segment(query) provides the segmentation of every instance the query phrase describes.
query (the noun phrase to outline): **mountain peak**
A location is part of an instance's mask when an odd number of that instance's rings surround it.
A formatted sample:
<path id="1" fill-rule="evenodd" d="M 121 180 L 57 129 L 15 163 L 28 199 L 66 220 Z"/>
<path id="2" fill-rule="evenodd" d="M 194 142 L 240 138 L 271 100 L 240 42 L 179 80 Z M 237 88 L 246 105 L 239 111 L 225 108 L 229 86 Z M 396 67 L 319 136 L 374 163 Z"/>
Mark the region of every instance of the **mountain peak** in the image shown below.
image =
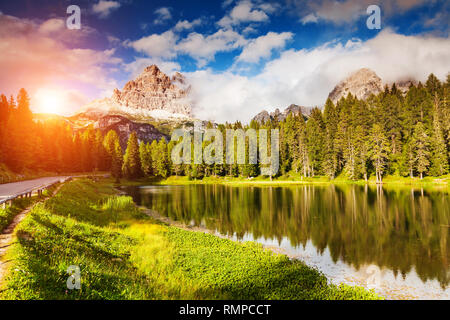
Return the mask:
<path id="1" fill-rule="evenodd" d="M 149 73 L 153 75 L 158 75 L 156 74 L 161 73 L 161 71 L 158 67 L 158 66 L 154 64 L 152 65 L 151 65 L 145 68 L 143 73 Z"/>
<path id="2" fill-rule="evenodd" d="M 124 86 L 122 90 L 115 89 L 111 98 L 95 101 L 83 108 L 84 112 L 97 112 L 102 111 L 103 114 L 121 114 L 137 116 L 145 118 L 190 118 L 192 111 L 188 98 L 190 87 L 186 85 L 184 76 L 178 72 L 171 78 L 164 73 L 155 65 L 150 65 L 136 78 L 127 82 Z"/>
<path id="3" fill-rule="evenodd" d="M 362 68 L 350 74 L 347 78 L 340 82 L 338 84 L 330 93 L 328 97 L 335 103 L 340 99 L 347 96 L 349 92 L 350 93 L 355 96 L 359 99 L 366 99 L 372 94 L 377 94 L 383 90 L 383 84 L 381 79 L 373 70 L 366 68 Z"/>

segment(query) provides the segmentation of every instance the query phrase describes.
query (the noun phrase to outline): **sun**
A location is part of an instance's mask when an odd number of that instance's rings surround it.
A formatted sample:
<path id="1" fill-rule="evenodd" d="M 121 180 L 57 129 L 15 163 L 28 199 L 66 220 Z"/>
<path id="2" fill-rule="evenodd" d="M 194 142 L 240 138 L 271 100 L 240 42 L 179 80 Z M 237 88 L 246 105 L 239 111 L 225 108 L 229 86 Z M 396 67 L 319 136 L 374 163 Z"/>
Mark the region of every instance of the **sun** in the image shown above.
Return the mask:
<path id="1" fill-rule="evenodd" d="M 45 88 L 43 89 L 39 89 L 36 93 L 35 97 L 37 105 L 37 109 L 40 113 L 44 113 L 57 114 L 62 110 L 64 101 L 61 95 L 58 91 L 50 89 Z"/>

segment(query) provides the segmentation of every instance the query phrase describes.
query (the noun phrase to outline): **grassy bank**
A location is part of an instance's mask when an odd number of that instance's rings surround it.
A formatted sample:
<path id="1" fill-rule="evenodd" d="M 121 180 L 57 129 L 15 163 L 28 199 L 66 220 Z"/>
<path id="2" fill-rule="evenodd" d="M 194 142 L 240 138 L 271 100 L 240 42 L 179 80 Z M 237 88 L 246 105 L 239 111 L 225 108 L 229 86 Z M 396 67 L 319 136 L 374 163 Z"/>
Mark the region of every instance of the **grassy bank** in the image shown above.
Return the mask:
<path id="1" fill-rule="evenodd" d="M 361 288 L 329 285 L 323 275 L 299 261 L 291 261 L 286 256 L 275 254 L 254 243 L 238 243 L 200 232 L 194 232 L 158 223 L 136 208 L 129 197 L 116 196 L 110 182 L 93 183 L 87 180 L 77 180 L 64 185 L 58 194 L 42 204 L 38 204 L 18 226 L 16 230 L 17 241 L 10 249 L 6 258 L 11 260 L 2 287 L 0 298 L 7 299 L 220 299 L 224 298 L 235 299 L 374 299 L 376 295 Z M 77 265 L 81 268 L 82 289 L 70 291 L 66 289 L 67 267 Z"/>
<path id="2" fill-rule="evenodd" d="M 6 208 L 0 207 L 0 232 L 2 231 L 11 223 L 15 216 L 26 208 L 30 206 L 34 203 L 47 197 L 53 193 L 56 188 L 56 185 L 46 189 L 40 197 L 36 195 L 29 198 L 18 198 L 12 201 L 12 205 L 7 204 Z"/>
<path id="3" fill-rule="evenodd" d="M 244 178 L 242 177 L 216 177 L 212 176 L 197 180 L 188 178 L 187 176 L 172 176 L 163 180 L 156 181 L 156 183 L 169 185 L 190 184 L 217 184 L 219 183 L 233 185 L 269 185 L 276 186 L 289 185 L 312 184 L 358 184 L 363 185 L 365 184 L 376 185 L 376 182 L 374 178 L 369 179 L 367 182 L 363 180 L 352 180 L 342 176 L 332 180 L 327 177 L 323 176 L 308 177 L 306 178 L 296 174 L 292 174 L 274 178 L 271 180 L 267 177 Z M 439 177 L 426 177 L 423 179 L 406 177 L 392 176 L 387 176 L 383 178 L 383 185 L 427 186 L 449 186 L 450 179 L 450 175 Z"/>

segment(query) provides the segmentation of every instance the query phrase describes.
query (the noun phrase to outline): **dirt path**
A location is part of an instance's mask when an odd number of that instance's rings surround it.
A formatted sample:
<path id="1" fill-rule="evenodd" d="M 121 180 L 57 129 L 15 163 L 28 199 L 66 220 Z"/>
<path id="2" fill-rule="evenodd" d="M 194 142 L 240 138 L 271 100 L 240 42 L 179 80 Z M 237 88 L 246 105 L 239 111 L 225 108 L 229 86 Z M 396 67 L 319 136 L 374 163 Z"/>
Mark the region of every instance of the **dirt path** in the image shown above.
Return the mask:
<path id="1" fill-rule="evenodd" d="M 65 183 L 61 183 L 55 190 L 51 195 L 31 205 L 15 216 L 13 220 L 0 234 L 0 289 L 2 286 L 2 280 L 5 273 L 7 269 L 7 265 L 11 260 L 4 260 L 4 257 L 9 247 L 13 244 L 14 236 L 14 231 L 16 227 L 25 217 L 29 213 L 33 207 L 39 203 L 44 202 L 56 194 Z"/>

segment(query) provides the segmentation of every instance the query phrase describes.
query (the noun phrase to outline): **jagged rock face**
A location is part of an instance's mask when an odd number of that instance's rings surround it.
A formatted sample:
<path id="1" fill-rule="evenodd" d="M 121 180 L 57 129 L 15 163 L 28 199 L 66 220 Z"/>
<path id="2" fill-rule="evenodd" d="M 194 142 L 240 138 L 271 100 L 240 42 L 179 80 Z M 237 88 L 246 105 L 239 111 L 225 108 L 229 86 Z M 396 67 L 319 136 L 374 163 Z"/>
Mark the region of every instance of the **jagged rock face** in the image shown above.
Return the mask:
<path id="1" fill-rule="evenodd" d="M 413 80 L 404 80 L 400 81 L 394 82 L 398 90 L 403 94 L 407 93 L 410 87 L 410 86 L 414 85 L 416 86 L 418 85 L 417 81 Z M 392 88 L 392 85 L 389 87 Z"/>
<path id="2" fill-rule="evenodd" d="M 301 114 L 304 115 L 308 115 L 310 112 L 310 108 L 305 107 L 292 104 L 288 107 L 282 112 L 277 108 L 275 111 L 269 114 L 266 110 L 264 110 L 256 115 L 252 120 L 253 120 L 261 124 L 267 122 L 268 120 L 272 120 L 281 121 L 285 120 L 289 114 L 297 115 Z"/>
<path id="3" fill-rule="evenodd" d="M 365 100 L 372 94 L 377 94 L 383 90 L 383 84 L 381 79 L 376 73 L 371 70 L 366 68 L 362 68 L 352 74 L 344 80 L 339 83 L 331 92 L 328 97 L 336 104 L 342 97 L 346 97 L 350 93 L 355 96 L 359 99 Z"/>
<path id="4" fill-rule="evenodd" d="M 167 141 L 169 137 L 168 137 L 155 128 L 153 125 L 145 123 L 140 123 L 134 122 L 129 120 L 124 117 L 117 115 L 109 115 L 101 118 L 96 122 L 95 127 L 100 129 L 104 135 L 111 130 L 115 130 L 119 137 L 120 143 L 122 150 L 126 149 L 128 139 L 130 135 L 133 131 L 136 132 L 138 140 L 146 143 L 154 140 L 158 141 L 164 137 Z"/>
<path id="5" fill-rule="evenodd" d="M 261 124 L 267 122 L 267 121 L 272 119 L 269 113 L 265 110 L 263 110 L 255 116 L 252 120 L 257 122 Z"/>
<path id="6" fill-rule="evenodd" d="M 137 78 L 126 83 L 122 90 L 115 89 L 111 98 L 97 100 L 84 107 L 79 113 L 102 115 L 111 114 L 130 115 L 157 118 L 191 118 L 192 110 L 188 98 L 190 88 L 186 83 L 184 76 L 178 72 L 171 77 L 160 71 L 156 64 L 146 68 Z"/>

